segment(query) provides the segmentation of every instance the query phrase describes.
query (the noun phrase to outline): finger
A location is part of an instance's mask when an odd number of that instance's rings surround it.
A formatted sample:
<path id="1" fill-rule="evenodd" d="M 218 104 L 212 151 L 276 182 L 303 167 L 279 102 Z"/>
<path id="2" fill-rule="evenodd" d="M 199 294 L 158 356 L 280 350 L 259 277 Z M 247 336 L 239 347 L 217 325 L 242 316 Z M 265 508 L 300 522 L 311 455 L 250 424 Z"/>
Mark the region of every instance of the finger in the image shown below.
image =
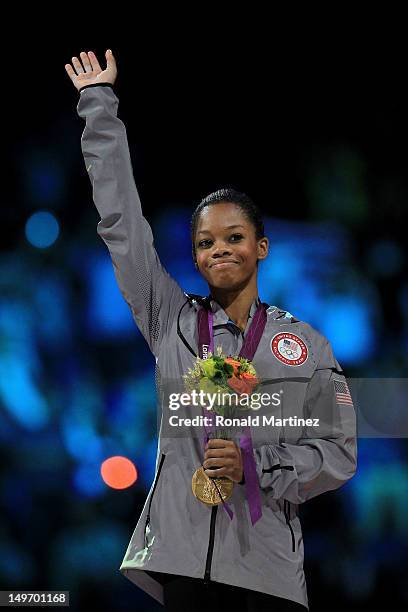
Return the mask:
<path id="1" fill-rule="evenodd" d="M 205 474 L 209 477 L 217 477 L 226 476 L 226 472 L 225 468 L 219 468 L 217 469 L 210 469 L 204 470 Z"/>
<path id="2" fill-rule="evenodd" d="M 212 450 L 207 451 L 204 455 L 204 461 L 212 458 L 216 460 L 227 460 L 236 462 L 240 459 L 237 453 L 228 451 L 228 450 L 217 449 L 210 451 Z"/>
<path id="3" fill-rule="evenodd" d="M 203 464 L 203 466 L 205 469 L 213 467 L 219 468 L 220 467 L 224 467 L 233 466 L 234 462 L 229 458 L 210 458 L 206 460 L 205 460 Z"/>
<path id="4" fill-rule="evenodd" d="M 223 457 L 227 454 L 227 449 L 219 448 L 215 449 L 207 449 L 207 451 L 205 451 L 204 456 L 207 460 L 207 458 L 216 457 Z"/>
<path id="5" fill-rule="evenodd" d="M 82 65 L 76 56 L 75 56 L 73 57 L 72 58 L 72 62 L 75 70 L 77 74 L 78 75 L 85 72 L 82 66 Z"/>
<path id="6" fill-rule="evenodd" d="M 212 459 L 208 459 L 203 462 L 203 465 L 204 469 L 225 467 L 224 462 L 219 458 L 214 458 Z"/>
<path id="7" fill-rule="evenodd" d="M 94 52 L 93 51 L 89 51 L 88 54 L 89 59 L 93 70 L 97 72 L 101 72 L 103 70 L 102 69 L 96 56 Z"/>
<path id="8" fill-rule="evenodd" d="M 209 439 L 207 443 L 206 448 L 217 448 L 230 447 L 233 443 L 232 441 L 228 440 L 213 438 L 214 439 Z"/>
<path id="9" fill-rule="evenodd" d="M 105 55 L 107 62 L 107 66 L 110 67 L 114 67 L 116 66 L 116 62 L 112 52 L 110 49 L 106 51 Z"/>
<path id="10" fill-rule="evenodd" d="M 75 72 L 70 64 L 66 64 L 65 67 L 66 71 L 68 75 L 72 80 L 77 76 L 76 72 Z"/>
<path id="11" fill-rule="evenodd" d="M 89 60 L 88 56 L 85 52 L 81 52 L 80 55 L 85 71 L 86 72 L 92 72 L 92 67 Z"/>
<path id="12" fill-rule="evenodd" d="M 217 451 L 216 450 L 217 454 L 211 454 L 204 458 L 204 460 L 211 459 L 213 459 L 225 462 L 237 462 L 239 461 L 239 457 L 236 453 L 224 452 L 222 455 L 218 453 L 221 451 Z"/>

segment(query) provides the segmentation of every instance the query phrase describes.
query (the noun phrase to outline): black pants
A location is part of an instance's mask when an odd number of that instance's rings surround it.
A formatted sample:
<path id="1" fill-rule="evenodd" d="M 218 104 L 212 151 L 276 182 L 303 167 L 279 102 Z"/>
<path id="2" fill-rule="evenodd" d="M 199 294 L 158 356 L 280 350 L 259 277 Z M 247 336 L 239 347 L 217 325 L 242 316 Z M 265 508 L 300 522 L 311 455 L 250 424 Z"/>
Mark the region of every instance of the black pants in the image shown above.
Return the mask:
<path id="1" fill-rule="evenodd" d="M 293 601 L 252 590 L 221 583 L 211 581 L 206 585 L 202 578 L 196 578 L 167 574 L 162 574 L 160 580 L 163 584 L 164 598 L 164 611 L 169 612 L 205 612 L 210 610 L 229 609 L 238 612 L 305 612 L 307 608 Z"/>

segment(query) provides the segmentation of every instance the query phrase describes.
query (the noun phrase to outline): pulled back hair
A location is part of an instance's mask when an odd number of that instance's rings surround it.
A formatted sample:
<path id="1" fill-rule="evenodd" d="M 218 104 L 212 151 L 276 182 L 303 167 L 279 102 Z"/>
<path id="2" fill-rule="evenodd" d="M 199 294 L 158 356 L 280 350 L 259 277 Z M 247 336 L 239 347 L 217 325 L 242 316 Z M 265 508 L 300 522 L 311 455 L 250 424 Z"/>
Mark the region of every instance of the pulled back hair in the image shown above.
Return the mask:
<path id="1" fill-rule="evenodd" d="M 195 236 L 201 212 L 207 205 L 215 205 L 222 202 L 230 202 L 238 206 L 255 229 L 256 240 L 263 238 L 265 234 L 264 224 L 260 210 L 249 196 L 244 193 L 231 188 L 223 188 L 209 194 L 203 198 L 194 211 L 191 220 L 192 257 L 196 264 L 196 259 Z"/>

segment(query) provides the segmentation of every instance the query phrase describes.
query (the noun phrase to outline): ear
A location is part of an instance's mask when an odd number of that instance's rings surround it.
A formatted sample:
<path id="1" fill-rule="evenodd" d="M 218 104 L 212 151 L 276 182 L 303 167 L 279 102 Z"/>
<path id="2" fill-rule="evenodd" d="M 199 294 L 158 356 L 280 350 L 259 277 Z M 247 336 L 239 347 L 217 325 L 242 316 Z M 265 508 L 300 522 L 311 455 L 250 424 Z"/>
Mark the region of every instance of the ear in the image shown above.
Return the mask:
<path id="1" fill-rule="evenodd" d="M 258 259 L 261 260 L 265 259 L 268 255 L 269 247 L 269 241 L 267 237 L 263 237 L 258 243 L 257 247 Z"/>

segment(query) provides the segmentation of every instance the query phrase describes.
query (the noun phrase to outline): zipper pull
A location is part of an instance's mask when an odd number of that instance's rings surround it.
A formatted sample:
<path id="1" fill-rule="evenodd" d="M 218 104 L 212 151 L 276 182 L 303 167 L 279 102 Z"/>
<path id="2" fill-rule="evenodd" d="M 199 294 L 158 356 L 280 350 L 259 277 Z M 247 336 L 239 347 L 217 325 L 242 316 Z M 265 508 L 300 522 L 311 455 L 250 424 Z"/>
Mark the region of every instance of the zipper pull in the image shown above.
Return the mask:
<path id="1" fill-rule="evenodd" d="M 145 546 L 143 547 L 147 548 L 148 544 L 147 539 L 147 529 L 150 523 L 150 515 L 148 514 L 146 519 L 144 531 L 144 542 Z M 150 529 L 149 530 L 150 532 Z"/>

